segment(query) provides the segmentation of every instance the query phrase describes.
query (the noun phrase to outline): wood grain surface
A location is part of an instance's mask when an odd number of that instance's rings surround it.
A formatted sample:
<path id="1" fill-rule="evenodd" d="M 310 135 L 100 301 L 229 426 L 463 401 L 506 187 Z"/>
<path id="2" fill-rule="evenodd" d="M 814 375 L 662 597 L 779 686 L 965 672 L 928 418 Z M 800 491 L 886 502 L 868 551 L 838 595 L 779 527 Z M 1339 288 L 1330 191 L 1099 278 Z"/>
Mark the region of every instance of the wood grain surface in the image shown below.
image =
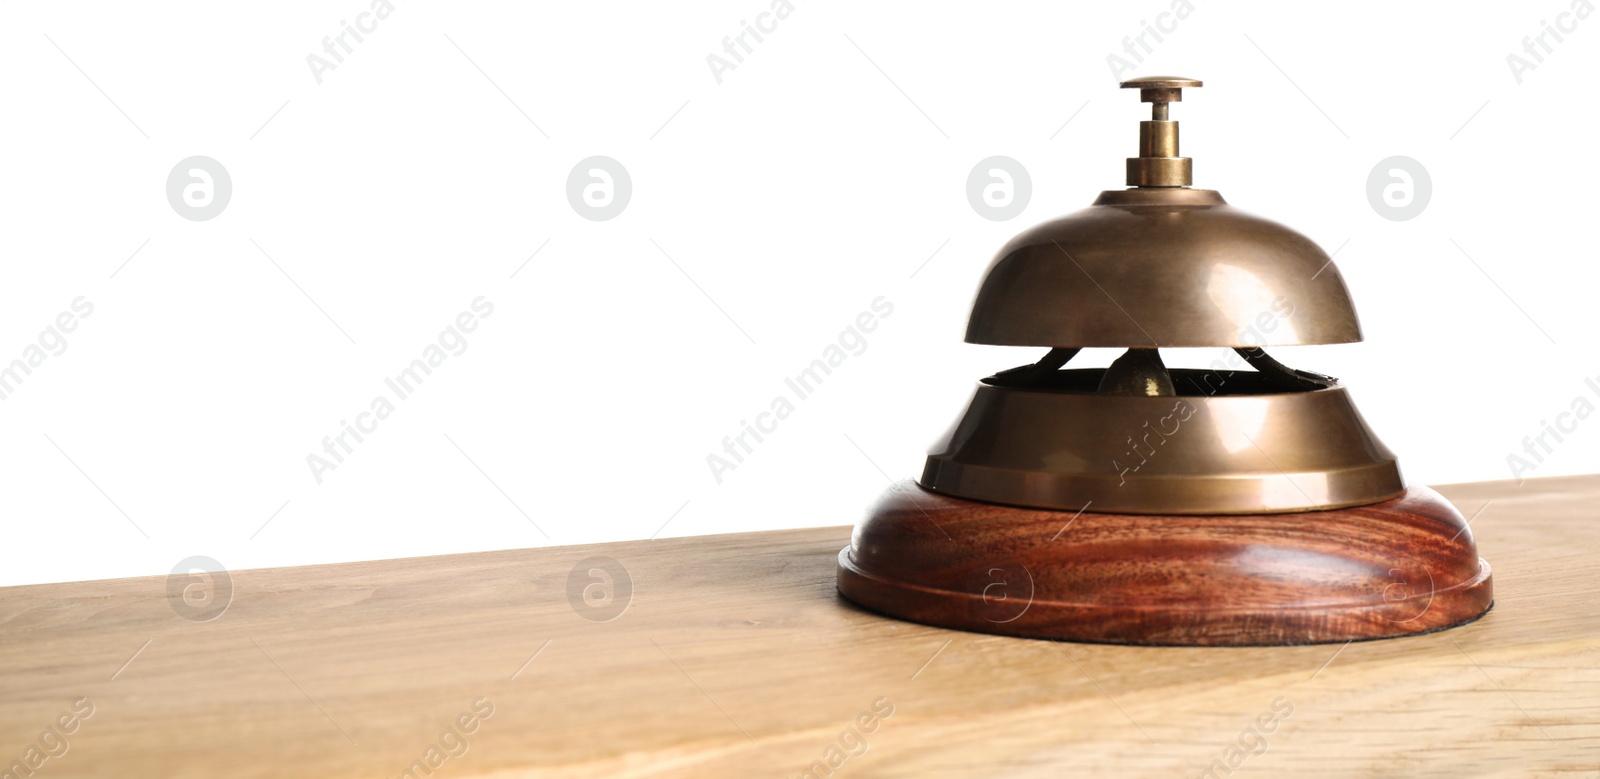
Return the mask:
<path id="1" fill-rule="evenodd" d="M 1600 476 L 1440 487 L 1471 522 L 1483 555 L 1494 562 L 1497 605 L 1484 619 L 1456 630 L 1386 641 L 1274 648 L 1158 648 L 1073 644 L 949 631 L 879 617 L 842 602 L 835 590 L 835 560 L 849 533 L 842 527 L 233 572 L 229 609 L 206 623 L 181 617 L 182 594 L 160 577 L 0 589 L 0 775 L 157 777 L 356 776 L 509 777 L 692 777 L 1237 776 L 1600 776 L 1600 565 L 1596 561 Z"/>

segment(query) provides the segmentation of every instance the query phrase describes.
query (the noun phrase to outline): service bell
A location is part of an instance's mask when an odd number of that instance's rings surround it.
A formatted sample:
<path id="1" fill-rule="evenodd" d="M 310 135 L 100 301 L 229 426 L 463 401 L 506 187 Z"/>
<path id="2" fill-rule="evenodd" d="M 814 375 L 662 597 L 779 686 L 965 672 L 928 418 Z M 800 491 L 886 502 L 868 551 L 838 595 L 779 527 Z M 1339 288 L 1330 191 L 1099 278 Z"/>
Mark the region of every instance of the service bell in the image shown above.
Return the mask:
<path id="1" fill-rule="evenodd" d="M 1349 291 L 1329 256 L 1309 239 L 1282 225 L 1239 211 L 1212 190 L 1192 189 L 1192 161 L 1179 154 L 1179 128 L 1168 111 L 1198 79 L 1151 77 L 1121 83 L 1152 104 L 1152 119 L 1140 123 L 1139 156 L 1127 160 L 1127 189 L 1103 191 L 1088 208 L 1029 229 L 1000 249 L 977 294 L 964 340 L 971 343 L 1046 348 L 1042 360 L 982 379 L 966 412 L 929 455 L 920 480 L 894 485 L 860 523 L 839 558 L 838 585 L 843 596 L 874 611 L 933 625 L 1002 634 L 1100 642 L 1183 645 L 1247 645 L 1334 642 L 1428 632 L 1475 620 L 1492 605 L 1492 578 L 1461 515 L 1431 489 L 1404 484 L 1395 457 L 1368 428 L 1343 385 L 1332 377 L 1287 367 L 1267 354 L 1266 347 L 1360 342 L 1361 332 Z M 1228 346 L 1231 356 L 1204 369 L 1167 369 L 1158 349 Z M 1062 369 L 1086 346 L 1127 350 L 1106 369 Z"/>

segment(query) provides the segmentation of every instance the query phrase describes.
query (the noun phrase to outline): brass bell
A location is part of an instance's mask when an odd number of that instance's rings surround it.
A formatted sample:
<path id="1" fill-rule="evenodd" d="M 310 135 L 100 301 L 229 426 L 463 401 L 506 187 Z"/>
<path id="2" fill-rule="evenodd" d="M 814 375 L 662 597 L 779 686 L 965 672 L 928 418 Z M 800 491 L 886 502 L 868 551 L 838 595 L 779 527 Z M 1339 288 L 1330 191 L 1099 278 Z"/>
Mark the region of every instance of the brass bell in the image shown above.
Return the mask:
<path id="1" fill-rule="evenodd" d="M 1047 348 L 1041 360 L 982 379 L 965 414 L 929 454 L 920 481 L 892 486 L 858 526 L 838 561 L 838 588 L 845 597 L 877 612 L 938 626 L 1022 636 L 1131 644 L 1248 645 L 1336 642 L 1422 633 L 1473 621 L 1492 606 L 1492 580 L 1463 517 L 1435 492 L 1403 482 L 1395 457 L 1368 428 L 1344 387 L 1334 378 L 1285 366 L 1267 354 L 1266 347 L 1357 342 L 1362 336 L 1350 294 L 1328 254 L 1298 232 L 1233 208 L 1216 191 L 1192 189 L 1192 161 L 1179 155 L 1178 126 L 1168 111 L 1198 79 L 1153 77 L 1124 82 L 1152 106 L 1152 119 L 1140 123 L 1139 157 L 1127 159 L 1127 189 L 1102 192 L 1090 207 L 1030 229 L 1003 246 L 978 291 L 964 339 L 970 343 Z M 1168 369 L 1158 349 L 1226 346 L 1234 351 L 1206 369 Z M 1062 369 L 1087 346 L 1127 349 L 1106 369 Z"/>

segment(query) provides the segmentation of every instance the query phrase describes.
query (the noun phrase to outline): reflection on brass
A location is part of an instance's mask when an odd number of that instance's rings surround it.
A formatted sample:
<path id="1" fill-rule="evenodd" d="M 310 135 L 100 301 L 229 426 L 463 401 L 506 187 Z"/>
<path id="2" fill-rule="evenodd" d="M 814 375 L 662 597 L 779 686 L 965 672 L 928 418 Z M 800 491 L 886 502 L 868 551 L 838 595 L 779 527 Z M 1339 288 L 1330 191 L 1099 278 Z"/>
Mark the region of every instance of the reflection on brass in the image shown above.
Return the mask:
<path id="1" fill-rule="evenodd" d="M 1098 386 L 1098 393 L 1150 396 L 1175 395 L 1171 378 L 1157 350 L 1140 348 L 1128 350 L 1108 367 Z"/>
<path id="2" fill-rule="evenodd" d="M 1394 455 L 1373 434 L 1341 386 L 1283 393 L 1253 371 L 1172 370 L 1177 396 L 1108 395 L 1097 392 L 1103 370 L 1057 371 L 1047 382 L 1018 385 L 999 375 L 981 382 L 963 418 L 932 448 L 920 484 L 931 491 L 975 500 L 1061 510 L 1143 514 L 1239 514 L 1305 511 L 1371 503 L 1394 497 L 1405 489 Z"/>
<path id="3" fill-rule="evenodd" d="M 970 343 L 1050 347 L 1241 347 L 1346 343 L 1362 340 L 1357 316 L 1345 283 L 1326 253 L 1308 238 L 1280 224 L 1245 213 L 1227 204 L 1216 191 L 1181 188 L 1107 190 L 1090 207 L 1026 230 L 1002 248 L 979 289 L 965 337 Z"/>
<path id="4" fill-rule="evenodd" d="M 1140 123 L 1140 156 L 1145 157 L 1178 157 L 1178 123 L 1174 121 L 1146 121 Z"/>

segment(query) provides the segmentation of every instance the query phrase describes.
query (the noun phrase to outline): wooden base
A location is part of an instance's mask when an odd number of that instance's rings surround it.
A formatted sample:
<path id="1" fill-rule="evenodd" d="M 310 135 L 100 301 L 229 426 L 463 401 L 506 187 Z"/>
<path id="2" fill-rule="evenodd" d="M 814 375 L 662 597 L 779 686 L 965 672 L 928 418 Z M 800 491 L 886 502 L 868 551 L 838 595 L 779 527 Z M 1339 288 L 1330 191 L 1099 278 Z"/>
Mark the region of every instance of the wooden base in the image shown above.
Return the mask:
<path id="1" fill-rule="evenodd" d="M 907 480 L 891 487 L 854 531 L 851 545 L 838 555 L 838 590 L 847 598 L 871 610 L 925 624 L 986 633 L 1100 643 L 1199 646 L 1293 645 L 1397 637 L 1449 628 L 1480 618 L 1494 602 L 1491 573 L 1461 515 L 1433 490 L 1415 486 L 1390 501 L 1336 510 L 1264 515 L 1158 516 L 1059 512 L 980 503 L 934 494 Z"/>

